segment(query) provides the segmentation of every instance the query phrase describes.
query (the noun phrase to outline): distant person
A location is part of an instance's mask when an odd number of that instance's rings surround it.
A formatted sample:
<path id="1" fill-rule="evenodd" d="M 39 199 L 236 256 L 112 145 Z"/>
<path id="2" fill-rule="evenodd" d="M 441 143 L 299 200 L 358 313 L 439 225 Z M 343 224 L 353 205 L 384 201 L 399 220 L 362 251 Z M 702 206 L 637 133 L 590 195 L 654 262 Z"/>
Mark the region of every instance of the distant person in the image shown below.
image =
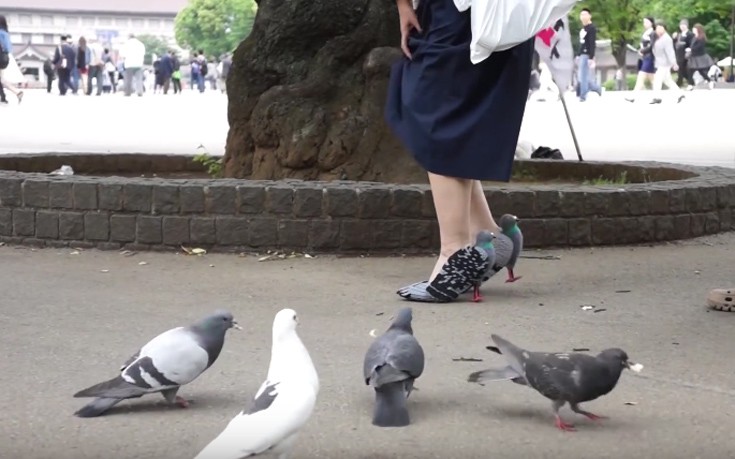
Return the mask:
<path id="1" fill-rule="evenodd" d="M 695 24 L 693 29 L 694 33 L 694 37 L 689 52 L 689 58 L 688 63 L 693 81 L 695 73 L 700 75 L 703 80 L 708 82 L 710 90 L 714 88 L 714 84 L 708 76 L 708 72 L 710 68 L 714 63 L 713 59 L 706 51 L 707 36 L 705 32 L 704 27 L 700 24 Z"/>
<path id="2" fill-rule="evenodd" d="M 675 33 L 672 37 L 675 41 L 675 47 L 677 63 L 679 68 L 678 72 L 677 85 L 682 86 L 683 81 L 687 81 L 690 86 L 694 84 L 689 71 L 687 59 L 686 50 L 690 48 L 695 34 L 689 29 L 689 24 L 687 19 L 681 19 L 679 26 L 679 32 Z"/>
<path id="3" fill-rule="evenodd" d="M 173 59 L 170 51 L 167 51 L 160 60 L 159 67 L 159 73 L 158 77 L 164 94 L 167 94 L 170 87 L 171 81 L 172 76 L 174 71 Z"/>
<path id="4" fill-rule="evenodd" d="M 627 101 L 633 103 L 637 95 L 640 91 L 645 89 L 645 84 L 647 80 L 653 84 L 653 80 L 655 73 L 655 65 L 653 53 L 653 48 L 657 36 L 655 32 L 655 20 L 651 17 L 647 17 L 643 19 L 644 31 L 641 38 L 638 53 L 640 57 L 638 61 L 638 73 L 632 97 L 624 99 Z"/>
<path id="5" fill-rule="evenodd" d="M 7 56 L 8 63 L 4 69 L 0 69 L 0 104 L 8 104 L 4 90 L 6 89 L 15 94 L 18 100 L 18 104 L 22 102 L 23 92 L 18 90 L 15 85 L 24 81 L 25 79 L 22 74 L 13 55 L 13 49 L 6 17 L 0 14 L 0 45 Z"/>
<path id="6" fill-rule="evenodd" d="M 104 49 L 95 39 L 91 39 L 87 46 L 89 53 L 88 78 L 86 95 L 92 95 L 93 79 L 96 83 L 97 90 L 96 95 L 99 96 L 102 94 L 104 82 L 103 76 L 105 72 L 104 65 Z"/>
<path id="7" fill-rule="evenodd" d="M 107 73 L 112 92 L 115 93 L 117 88 L 117 80 L 116 76 L 118 72 L 109 49 L 105 48 L 103 53 L 104 71 Z"/>
<path id="8" fill-rule="evenodd" d="M 594 76 L 596 43 L 597 31 L 596 27 L 592 22 L 592 17 L 589 9 L 585 8 L 580 12 L 580 19 L 583 25 L 579 33 L 580 48 L 578 58 L 579 101 L 584 102 L 589 91 L 597 92 L 601 96 L 601 87 L 598 85 Z"/>
<path id="9" fill-rule="evenodd" d="M 143 68 L 146 49 L 144 44 L 131 33 L 128 39 L 121 48 L 120 53 L 124 67 L 124 96 L 130 97 L 134 88 L 139 97 L 142 97 L 144 89 L 143 84 Z"/>
<path id="10" fill-rule="evenodd" d="M 152 62 L 154 76 L 153 93 L 156 93 L 163 88 L 163 81 L 160 70 L 161 64 L 161 59 L 155 53 L 153 56 L 153 64 Z"/>
<path id="11" fill-rule="evenodd" d="M 673 39 L 666 30 L 664 23 L 658 21 L 655 32 L 657 36 L 652 50 L 656 64 L 656 72 L 654 77 L 653 88 L 655 98 L 650 102 L 653 104 L 660 104 L 662 100 L 660 93 L 664 84 L 671 90 L 678 93 L 678 98 L 677 103 L 680 103 L 685 97 L 682 90 L 673 79 L 671 72 L 678 70 L 678 65 L 676 61 L 676 56 Z"/>
<path id="12" fill-rule="evenodd" d="M 196 84 L 196 86 L 200 93 L 203 93 L 205 89 L 205 84 L 204 75 L 206 72 L 207 67 L 206 65 L 206 61 L 202 55 L 201 59 L 197 53 L 191 61 L 190 67 L 192 84 L 192 90 Z"/>
<path id="13" fill-rule="evenodd" d="M 77 94 L 78 89 L 82 87 L 82 92 L 86 94 L 86 90 L 88 83 L 88 67 L 90 63 L 91 55 L 90 51 L 87 45 L 86 39 L 82 35 L 78 42 L 76 60 L 76 66 L 79 76 L 78 80 L 74 89 L 74 93 Z"/>
<path id="14" fill-rule="evenodd" d="M 174 94 L 179 94 L 182 92 L 180 62 L 175 52 L 171 50 L 172 62 L 172 66 L 173 70 L 171 79 L 173 84 L 174 90 Z"/>
<path id="15" fill-rule="evenodd" d="M 55 80 L 55 74 L 53 64 L 51 59 L 47 58 L 44 62 L 43 71 L 45 75 L 46 79 L 47 89 L 47 93 L 51 94 L 54 78 Z"/>
<path id="16" fill-rule="evenodd" d="M 218 72 L 219 79 L 218 84 L 220 89 L 222 93 L 226 93 L 226 83 L 232 64 L 232 56 L 228 53 L 223 56 L 220 62 Z"/>
<path id="17" fill-rule="evenodd" d="M 68 42 L 68 37 L 62 34 L 61 39 L 61 43 L 57 47 L 52 62 L 57 69 L 59 93 L 61 96 L 65 96 L 68 90 L 73 88 L 71 78 L 72 68 L 75 67 L 75 61 L 76 55 L 72 47 Z"/>

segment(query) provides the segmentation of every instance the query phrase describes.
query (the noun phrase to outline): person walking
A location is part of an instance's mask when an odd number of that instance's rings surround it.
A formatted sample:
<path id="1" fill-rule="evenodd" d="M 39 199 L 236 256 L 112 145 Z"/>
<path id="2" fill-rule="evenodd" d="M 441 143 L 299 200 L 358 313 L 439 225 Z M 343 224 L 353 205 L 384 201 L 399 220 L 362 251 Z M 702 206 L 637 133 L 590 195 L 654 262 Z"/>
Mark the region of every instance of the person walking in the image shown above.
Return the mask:
<path id="1" fill-rule="evenodd" d="M 687 19 L 681 19 L 679 26 L 679 31 L 672 36 L 675 42 L 676 59 L 679 70 L 678 69 L 677 85 L 681 87 L 684 81 L 687 81 L 690 86 L 693 86 L 693 82 L 688 67 L 686 50 L 690 48 L 695 34 L 689 29 L 689 24 Z"/>
<path id="2" fill-rule="evenodd" d="M 175 52 L 171 50 L 172 60 L 172 66 L 173 70 L 171 79 L 173 84 L 174 94 L 182 94 L 180 62 Z"/>
<path id="3" fill-rule="evenodd" d="M 143 84 L 143 68 L 146 49 L 144 44 L 131 33 L 128 39 L 122 47 L 120 53 L 123 60 L 124 68 L 123 79 L 124 77 L 124 95 L 130 97 L 134 88 L 138 96 L 142 98 L 144 89 Z"/>
<path id="4" fill-rule="evenodd" d="M 641 90 L 645 89 L 645 84 L 647 80 L 653 84 L 653 78 L 655 74 L 655 60 L 653 54 L 653 48 L 657 36 L 655 32 L 655 20 L 651 17 L 647 17 L 643 19 L 644 31 L 642 35 L 639 47 L 639 56 L 638 67 L 639 69 L 635 86 L 633 90 L 632 97 L 624 99 L 632 104 Z"/>
<path id="5" fill-rule="evenodd" d="M 578 74 L 579 92 L 578 96 L 580 101 L 585 102 L 589 91 L 597 92 L 599 96 L 602 94 L 600 85 L 598 85 L 594 76 L 595 63 L 594 59 L 595 55 L 597 31 L 596 27 L 592 22 L 592 17 L 589 9 L 585 8 L 580 12 L 580 20 L 583 26 L 579 33 L 580 48 L 578 58 Z"/>
<path id="6" fill-rule="evenodd" d="M 405 56 L 393 65 L 390 76 L 385 111 L 386 122 L 419 164 L 427 171 L 440 232 L 440 254 L 427 281 L 414 283 L 397 291 L 400 296 L 410 301 L 432 302 L 457 297 L 459 289 L 472 287 L 465 280 L 481 276 L 487 266 L 478 250 L 472 247 L 480 230 L 500 231 L 486 200 L 481 180 L 509 182 L 528 93 L 534 48 L 534 38 L 507 50 L 494 52 L 486 59 L 476 64 L 471 63 L 469 50 L 472 36 L 469 1 L 461 11 L 453 0 L 422 0 L 415 11 L 411 0 L 396 0 L 399 16 L 402 49 Z"/>
<path id="7" fill-rule="evenodd" d="M 0 104 L 8 104 L 5 92 L 6 89 L 16 95 L 19 104 L 21 103 L 24 93 L 14 86 L 24 81 L 24 78 L 13 55 L 13 49 L 6 17 L 0 14 L 0 51 L 3 55 L 4 60 L 7 64 L 4 63 L 4 68 L 0 68 Z"/>
<path id="8" fill-rule="evenodd" d="M 171 51 L 167 51 L 164 55 L 160 60 L 158 77 L 160 80 L 164 95 L 167 94 L 170 87 L 171 81 L 172 76 L 174 72 L 174 68 L 172 55 Z"/>
<path id="9" fill-rule="evenodd" d="M 105 71 L 104 68 L 104 50 L 100 44 L 95 39 L 91 39 L 87 46 L 89 54 L 88 78 L 86 94 L 91 96 L 93 86 L 92 81 L 96 80 L 97 90 L 96 95 L 101 96 L 103 89 L 103 75 Z"/>
<path id="10" fill-rule="evenodd" d="M 75 67 L 75 63 L 76 55 L 74 50 L 68 42 L 68 36 L 61 36 L 61 43 L 57 47 L 52 62 L 57 69 L 59 93 L 62 96 L 66 96 L 68 89 L 73 89 L 73 85 L 71 79 L 72 68 Z"/>
<path id="11" fill-rule="evenodd" d="M 227 92 L 226 87 L 227 78 L 229 74 L 232 64 L 232 59 L 231 55 L 227 52 L 221 59 L 218 70 L 218 78 L 219 76 L 218 84 L 219 88 L 224 95 Z"/>
<path id="12" fill-rule="evenodd" d="M 688 65 L 692 76 L 692 80 L 694 83 L 694 75 L 699 74 L 704 81 L 708 82 L 709 88 L 714 89 L 714 84 L 708 76 L 708 72 L 714 61 L 706 51 L 707 36 L 703 26 L 700 24 L 695 24 L 693 29 L 694 35 L 689 53 Z"/>
<path id="13" fill-rule="evenodd" d="M 657 36 L 652 51 L 656 64 L 656 71 L 653 84 L 653 91 L 655 96 L 650 104 L 660 104 L 662 101 L 661 95 L 662 85 L 666 85 L 670 89 L 674 91 L 678 94 L 677 103 L 680 103 L 685 97 L 682 90 L 673 79 L 671 72 L 678 70 L 678 65 L 676 61 L 676 56 L 673 39 L 668 33 L 663 22 L 659 21 L 656 26 L 655 32 Z"/>
<path id="14" fill-rule="evenodd" d="M 77 94 L 77 90 L 81 88 L 84 95 L 86 93 L 88 82 L 88 72 L 91 56 L 85 37 L 81 36 L 78 42 L 76 58 L 76 67 L 79 77 L 76 83 L 75 82 L 74 94 Z"/>
<path id="15" fill-rule="evenodd" d="M 51 94 L 53 83 L 55 76 L 54 68 L 51 59 L 47 58 L 44 62 L 43 71 L 46 77 L 47 93 Z"/>

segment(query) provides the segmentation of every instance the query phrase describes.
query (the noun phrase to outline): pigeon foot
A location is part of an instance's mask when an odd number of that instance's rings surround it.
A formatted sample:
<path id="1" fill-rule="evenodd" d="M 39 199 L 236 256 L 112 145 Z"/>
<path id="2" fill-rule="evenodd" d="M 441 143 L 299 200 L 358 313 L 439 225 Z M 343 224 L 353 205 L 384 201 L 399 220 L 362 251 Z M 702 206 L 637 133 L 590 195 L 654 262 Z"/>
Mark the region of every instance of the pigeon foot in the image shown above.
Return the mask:
<path id="1" fill-rule="evenodd" d="M 182 408 L 188 408 L 189 406 L 189 401 L 180 396 L 176 396 L 175 401 L 176 404 Z"/>
<path id="2" fill-rule="evenodd" d="M 559 415 L 556 415 L 556 421 L 555 423 L 556 427 L 563 431 L 568 432 L 572 432 L 576 431 L 573 424 L 569 424 L 564 422 Z"/>
<path id="3" fill-rule="evenodd" d="M 594 413 L 586 412 L 580 412 L 580 413 L 588 418 L 593 421 L 599 421 L 609 419 L 607 416 L 603 416 L 592 414 Z"/>
<path id="4" fill-rule="evenodd" d="M 505 282 L 507 283 L 511 283 L 521 279 L 523 277 L 521 276 L 516 277 L 512 269 L 508 268 L 508 277 Z"/>
<path id="5" fill-rule="evenodd" d="M 480 290 L 479 285 L 475 285 L 473 295 L 473 302 L 480 302 L 482 301 L 482 297 L 480 293 Z"/>

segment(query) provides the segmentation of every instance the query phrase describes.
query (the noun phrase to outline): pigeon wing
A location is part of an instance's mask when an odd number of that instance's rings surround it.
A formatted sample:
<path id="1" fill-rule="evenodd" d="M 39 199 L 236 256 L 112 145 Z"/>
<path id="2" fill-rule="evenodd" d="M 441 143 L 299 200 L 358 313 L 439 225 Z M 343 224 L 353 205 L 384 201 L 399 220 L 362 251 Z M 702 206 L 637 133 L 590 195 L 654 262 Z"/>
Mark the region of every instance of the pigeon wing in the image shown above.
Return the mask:
<path id="1" fill-rule="evenodd" d="M 584 391 L 581 385 L 583 366 L 590 359 L 594 361 L 594 357 L 581 354 L 549 353 L 531 352 L 525 366 L 525 374 L 528 384 L 544 396 L 552 400 L 559 400 L 572 401 L 577 400 Z"/>

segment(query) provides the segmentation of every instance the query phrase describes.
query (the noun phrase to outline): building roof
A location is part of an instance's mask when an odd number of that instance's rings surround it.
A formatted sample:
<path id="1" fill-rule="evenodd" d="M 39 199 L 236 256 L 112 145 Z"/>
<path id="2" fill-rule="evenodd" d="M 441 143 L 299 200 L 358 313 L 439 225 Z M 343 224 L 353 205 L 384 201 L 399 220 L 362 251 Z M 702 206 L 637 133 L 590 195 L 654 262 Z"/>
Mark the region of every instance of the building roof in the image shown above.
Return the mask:
<path id="1" fill-rule="evenodd" d="M 133 15 L 140 14 L 176 14 L 189 4 L 189 0 L 62 0 L 0 0 L 0 10 L 31 10 L 55 12 L 100 13 L 124 13 Z"/>

